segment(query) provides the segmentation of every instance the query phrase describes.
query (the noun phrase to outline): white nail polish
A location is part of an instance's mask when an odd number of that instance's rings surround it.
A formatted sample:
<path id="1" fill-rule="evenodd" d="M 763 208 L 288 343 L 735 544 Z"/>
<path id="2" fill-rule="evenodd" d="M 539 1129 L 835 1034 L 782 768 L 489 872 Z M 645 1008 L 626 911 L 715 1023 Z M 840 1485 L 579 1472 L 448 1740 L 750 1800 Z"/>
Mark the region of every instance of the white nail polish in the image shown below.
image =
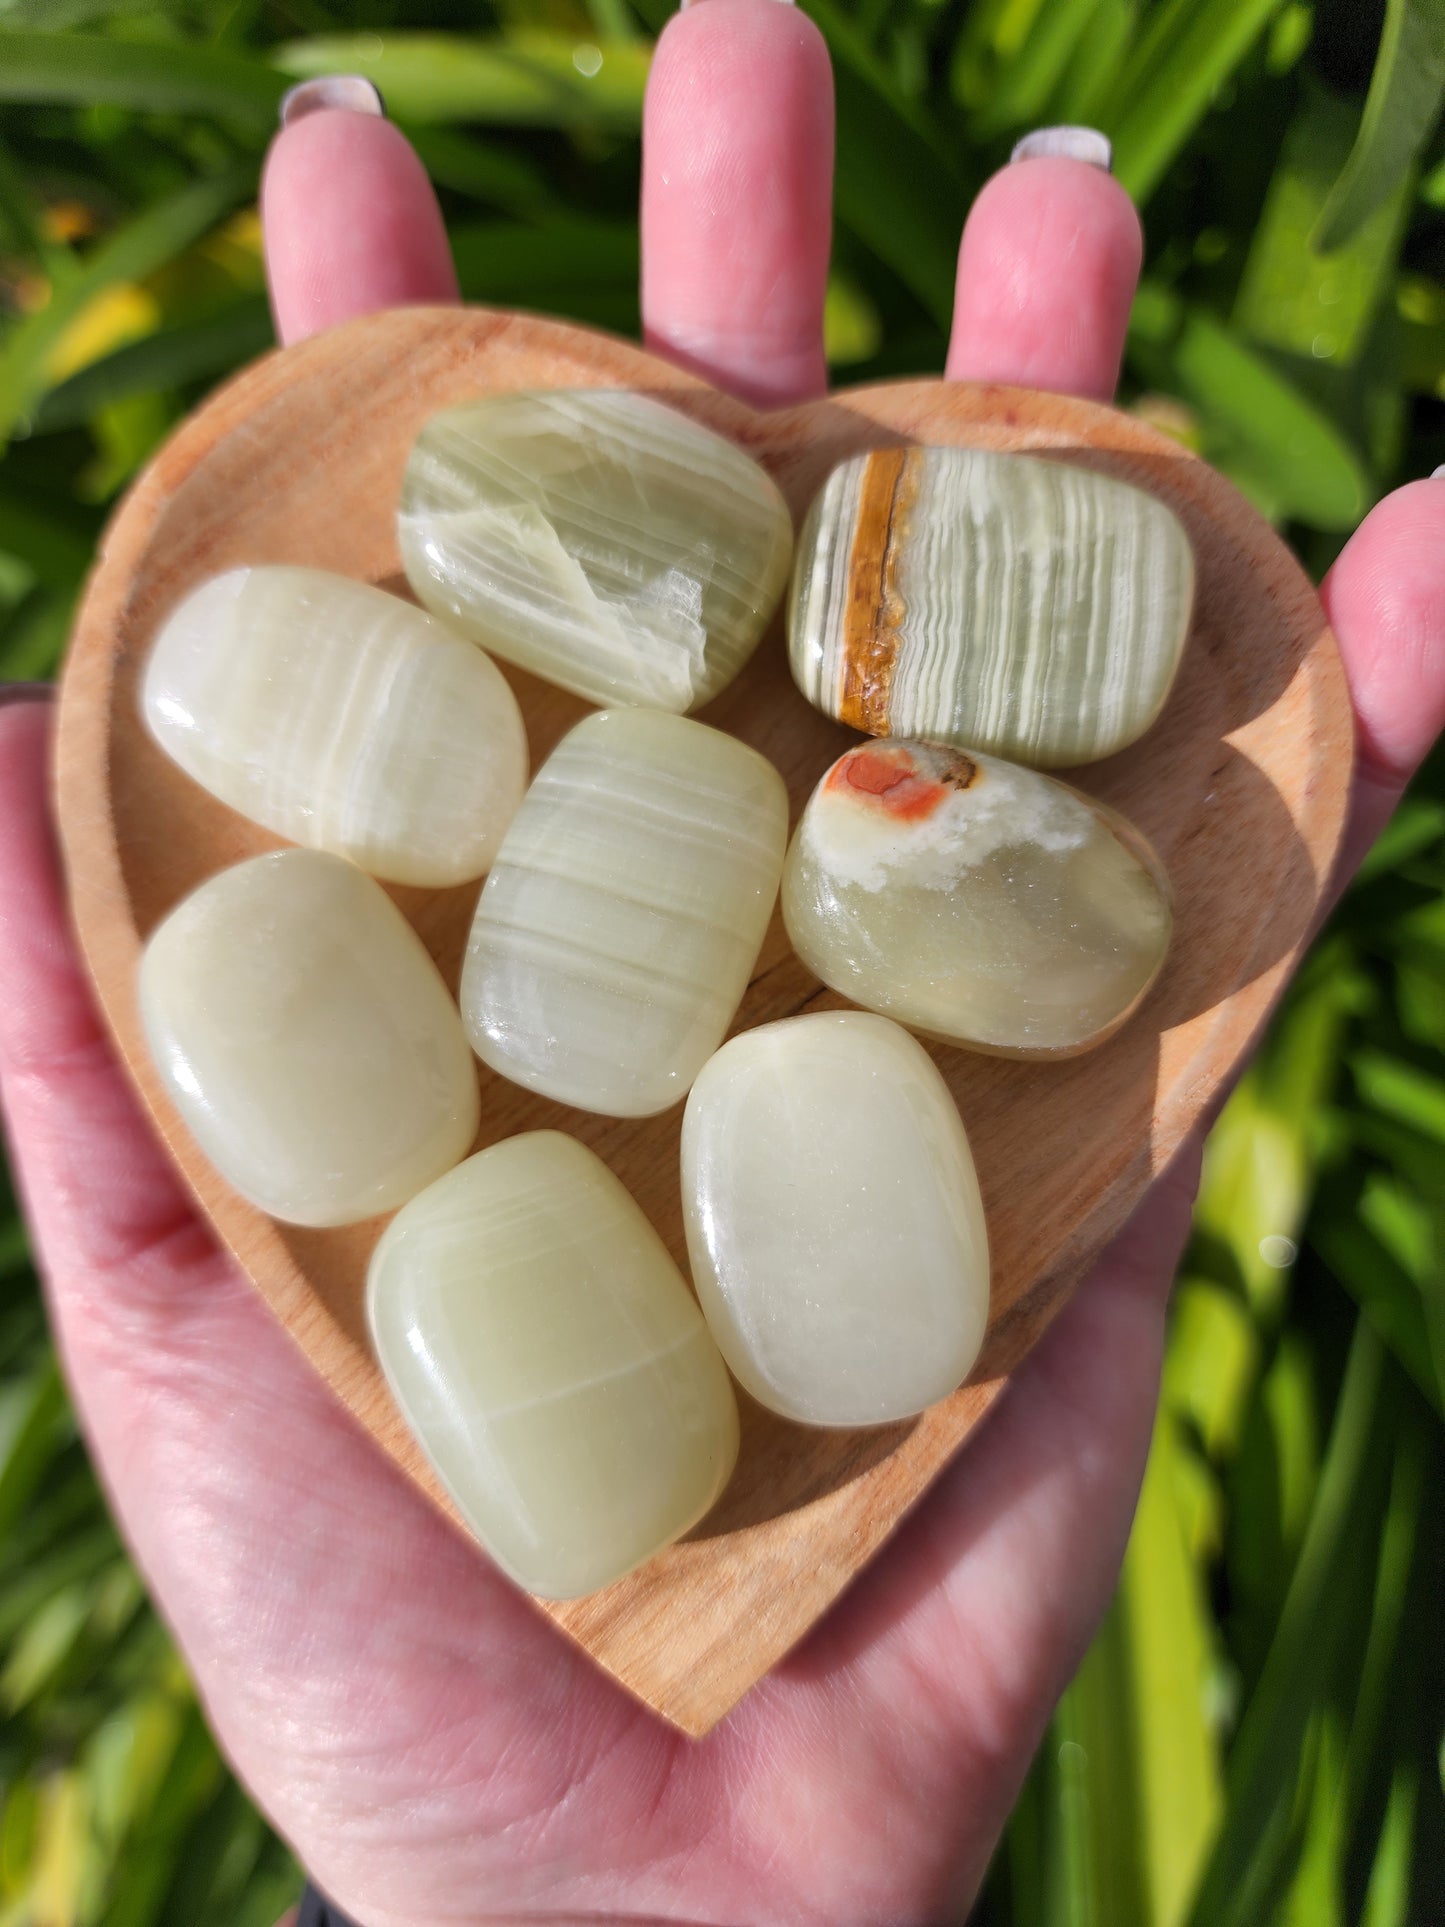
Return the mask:
<path id="1" fill-rule="evenodd" d="M 380 92 L 370 80 L 361 75 L 328 75 L 305 81 L 293 87 L 283 96 L 279 110 L 279 120 L 283 128 L 315 112 L 326 110 L 339 110 L 385 118 L 386 109 Z"/>
<path id="2" fill-rule="evenodd" d="M 1106 136 L 1097 130 L 1082 126 L 1061 126 L 1034 130 L 1019 141 L 1012 152 L 1011 161 L 1016 162 L 1048 157 L 1070 158 L 1092 165 L 1107 173 L 1112 173 L 1112 144 Z"/>
<path id="3" fill-rule="evenodd" d="M 1441 465 L 1432 472 L 1430 479 L 1439 479 L 1445 476 L 1445 465 Z"/>

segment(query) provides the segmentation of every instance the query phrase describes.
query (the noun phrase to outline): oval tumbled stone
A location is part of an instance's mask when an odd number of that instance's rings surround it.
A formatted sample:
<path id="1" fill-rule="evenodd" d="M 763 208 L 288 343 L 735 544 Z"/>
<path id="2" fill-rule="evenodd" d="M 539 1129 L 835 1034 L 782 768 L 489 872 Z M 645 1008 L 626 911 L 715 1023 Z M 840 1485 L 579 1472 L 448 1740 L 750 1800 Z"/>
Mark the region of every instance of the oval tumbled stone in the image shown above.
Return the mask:
<path id="1" fill-rule="evenodd" d="M 765 1025 L 732 1038 L 703 1069 L 687 1102 L 682 1141 L 683 1195 L 691 1266 L 703 1311 L 734 1375 L 760 1402 L 794 1420 L 822 1426 L 866 1425 L 909 1417 L 955 1389 L 968 1376 L 983 1341 L 989 1302 L 988 1242 L 973 1160 L 954 1100 L 925 1050 L 894 1022 L 862 1013 L 818 1013 Z"/>
<path id="2" fill-rule="evenodd" d="M 257 857 L 213 876 L 170 912 L 146 944 L 139 976 L 140 1010 L 152 1055 L 175 1105 L 208 1159 L 232 1186 L 259 1208 L 289 1222 L 318 1227 L 351 1223 L 399 1205 L 457 1162 L 472 1143 L 480 1117 L 476 1070 L 454 1004 L 421 941 L 377 883 L 344 860 L 316 851 L 286 850 Z"/>
<path id="3" fill-rule="evenodd" d="M 518 705 L 500 671 L 480 650 L 410 603 L 365 583 L 318 569 L 276 565 L 239 568 L 200 585 L 170 614 L 151 649 L 143 681 L 143 715 L 154 737 L 183 770 L 226 804 L 293 842 L 349 858 L 373 874 L 397 882 L 440 887 L 478 877 L 487 867 L 527 783 L 527 745 Z"/>
<path id="4" fill-rule="evenodd" d="M 588 1110 L 621 1116 L 656 1114 L 679 1100 L 725 1034 L 748 982 L 773 910 L 787 838 L 788 797 L 779 774 L 761 754 L 719 730 L 654 710 L 620 709 L 591 715 L 570 732 L 539 771 L 511 827 L 478 902 L 462 976 L 461 1007 L 472 1044 L 487 1065 L 535 1091 Z"/>
<path id="5" fill-rule="evenodd" d="M 406 1419 L 465 1520 L 494 1560 L 521 1586 L 546 1598 L 577 1598 L 617 1579 L 687 1530 L 714 1504 L 731 1474 L 738 1447 L 738 1413 L 725 1367 L 680 1273 L 634 1199 L 593 1153 L 560 1132 L 515 1136 L 476 1154 L 407 1204 L 384 1233 L 369 1268 L 368 1313 L 378 1359 Z"/>
<path id="6" fill-rule="evenodd" d="M 796 831 L 785 866 L 782 910 L 798 955 L 827 983 L 857 1002 L 941 1038 L 1006 1055 L 1070 1054 L 1104 1040 L 1138 1005 L 1163 965 L 1172 923 L 1167 880 L 1144 839 L 1117 815 L 1052 778 L 996 759 L 915 741 L 865 744 L 839 758 L 814 791 Z"/>
<path id="7" fill-rule="evenodd" d="M 1181 523 L 1163 503 L 1139 489 L 1071 464 L 960 448 L 916 447 L 881 450 L 846 461 L 833 471 L 810 510 L 800 537 L 789 609 L 789 649 L 794 678 L 805 695 L 824 712 L 873 735 L 927 738 L 1049 767 L 1096 760 L 1139 738 L 1156 719 L 1173 684 L 1191 619 L 1195 572 L 1191 546 Z"/>
<path id="8" fill-rule="evenodd" d="M 537 675 L 601 704 L 635 703 L 683 713 L 710 701 L 743 667 L 782 596 L 791 556 L 793 527 L 785 502 L 766 472 L 737 446 L 656 401 L 619 390 L 558 391 L 495 396 L 446 410 L 424 427 L 406 469 L 399 516 L 400 546 L 408 578 L 421 601 L 493 651 Z"/>

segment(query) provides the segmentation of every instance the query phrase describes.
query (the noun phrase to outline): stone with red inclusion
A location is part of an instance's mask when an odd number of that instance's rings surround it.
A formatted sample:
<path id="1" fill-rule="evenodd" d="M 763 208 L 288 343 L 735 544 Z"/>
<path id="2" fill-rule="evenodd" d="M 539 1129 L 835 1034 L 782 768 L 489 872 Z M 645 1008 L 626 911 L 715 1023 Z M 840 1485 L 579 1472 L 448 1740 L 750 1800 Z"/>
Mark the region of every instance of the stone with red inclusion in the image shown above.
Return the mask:
<path id="1" fill-rule="evenodd" d="M 837 761 L 815 789 L 791 844 L 784 875 L 783 909 L 793 946 L 825 982 L 867 1007 L 949 1041 L 1008 1055 L 1069 1055 L 1102 1041 L 1137 1008 L 1162 966 L 1172 926 L 1167 879 L 1143 837 L 1115 813 L 1050 777 L 991 757 L 932 743 L 892 739 L 863 744 Z"/>

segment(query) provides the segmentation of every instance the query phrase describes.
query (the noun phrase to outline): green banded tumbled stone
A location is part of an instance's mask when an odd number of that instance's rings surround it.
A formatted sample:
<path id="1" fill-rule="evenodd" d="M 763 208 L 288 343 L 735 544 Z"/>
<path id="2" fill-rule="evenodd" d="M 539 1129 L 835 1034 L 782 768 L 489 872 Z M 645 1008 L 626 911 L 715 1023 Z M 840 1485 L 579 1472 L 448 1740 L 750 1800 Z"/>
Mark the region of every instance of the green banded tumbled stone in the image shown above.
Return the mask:
<path id="1" fill-rule="evenodd" d="M 1160 714 L 1179 664 L 1192 613 L 1195 571 L 1189 537 L 1168 507 L 1140 489 L 1066 463 L 959 448 L 915 447 L 874 451 L 836 467 L 810 510 L 800 539 L 788 613 L 792 672 L 803 693 L 824 712 L 875 736 L 924 737 L 1046 768 L 1090 761 L 1112 754 L 1143 735 Z"/>
<path id="2" fill-rule="evenodd" d="M 1145 839 L 1119 815 L 1054 778 L 1022 766 L 934 744 L 899 740 L 863 743 L 840 758 L 820 781 L 805 809 L 786 858 L 782 896 L 785 924 L 798 955 L 824 982 L 866 1007 L 940 1039 L 1007 1056 L 1068 1056 L 1103 1042 L 1138 1007 L 1164 964 L 1172 923 L 1168 878 Z"/>
<path id="3" fill-rule="evenodd" d="M 621 390 L 560 391 L 492 396 L 442 412 L 425 425 L 408 462 L 400 504 L 399 540 L 408 580 L 424 605 L 506 660 L 595 702 L 688 711 L 715 697 L 747 661 L 783 594 L 791 555 L 792 522 L 780 492 L 762 468 L 737 446 L 660 403 Z"/>

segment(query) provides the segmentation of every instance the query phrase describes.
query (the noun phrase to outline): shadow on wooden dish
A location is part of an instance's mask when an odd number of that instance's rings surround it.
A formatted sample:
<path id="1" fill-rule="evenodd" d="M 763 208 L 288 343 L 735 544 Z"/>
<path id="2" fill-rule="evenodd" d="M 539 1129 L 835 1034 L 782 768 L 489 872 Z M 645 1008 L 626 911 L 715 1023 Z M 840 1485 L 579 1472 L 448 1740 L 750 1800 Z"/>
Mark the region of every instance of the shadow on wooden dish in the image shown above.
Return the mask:
<path id="1" fill-rule="evenodd" d="M 60 823 L 76 924 L 105 1012 L 136 1083 L 201 1204 L 292 1337 L 383 1448 L 449 1512 L 399 1417 L 369 1351 L 362 1308 L 365 1267 L 381 1221 L 325 1232 L 282 1227 L 240 1201 L 207 1166 L 174 1115 L 147 1058 L 134 999 L 139 946 L 161 917 L 200 880 L 277 842 L 191 784 L 149 740 L 138 717 L 137 678 L 159 621 L 200 580 L 239 563 L 305 563 L 402 589 L 393 513 L 416 431 L 434 411 L 477 394 L 533 387 L 624 386 L 656 396 L 737 441 L 773 472 L 798 520 L 833 463 L 861 450 L 906 440 L 1042 452 L 1144 485 L 1180 514 L 1197 551 L 1199 601 L 1183 668 L 1162 719 L 1138 745 L 1081 773 L 1079 785 L 1125 812 L 1153 841 L 1175 885 L 1177 923 L 1169 963 L 1142 1010 L 1097 1052 L 1057 1064 L 1018 1064 L 931 1046 L 970 1131 L 988 1212 L 995 1267 L 989 1338 L 972 1382 L 914 1422 L 868 1433 L 806 1432 L 743 1401 L 743 1448 L 734 1482 L 713 1514 L 685 1540 L 601 1594 L 544 1609 L 627 1687 L 687 1732 L 702 1734 L 810 1627 L 923 1493 L 1237 1066 L 1309 933 L 1341 836 L 1352 754 L 1350 707 L 1335 646 L 1307 577 L 1268 526 L 1221 477 L 1137 419 L 1094 404 L 1019 390 L 919 381 L 856 389 L 792 410 L 760 415 L 624 341 L 544 319 L 484 311 L 410 309 L 370 317 L 266 358 L 221 391 L 180 429 L 133 489 L 110 528 L 77 623 L 62 690 L 58 755 Z M 534 1127 L 563 1127 L 594 1148 L 640 1200 L 678 1261 L 685 1264 L 677 1170 L 680 1112 L 637 1122 L 574 1113 L 482 1071 L 482 1144 Z M 854 736 L 815 713 L 792 686 L 776 626 L 738 680 L 702 716 L 767 753 L 788 781 L 794 819 L 818 777 Z M 775 917 L 735 1028 L 842 1003 L 797 962 Z M 477 887 L 391 890 L 454 986 Z M 508 670 L 526 716 L 534 768 L 586 706 L 564 692 Z"/>

